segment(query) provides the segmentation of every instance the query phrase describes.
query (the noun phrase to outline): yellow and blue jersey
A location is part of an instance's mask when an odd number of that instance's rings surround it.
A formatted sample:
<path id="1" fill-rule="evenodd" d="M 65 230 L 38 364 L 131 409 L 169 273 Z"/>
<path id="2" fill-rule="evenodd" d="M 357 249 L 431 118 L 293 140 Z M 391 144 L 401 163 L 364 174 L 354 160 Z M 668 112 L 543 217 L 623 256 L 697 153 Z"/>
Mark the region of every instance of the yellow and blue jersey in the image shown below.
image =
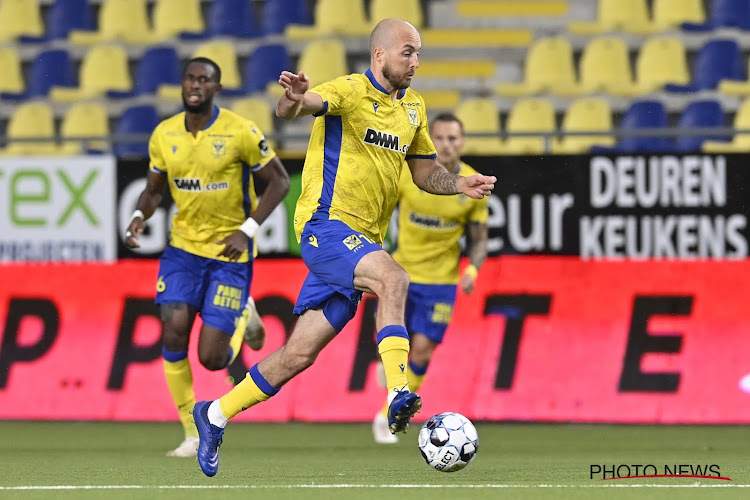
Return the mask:
<path id="1" fill-rule="evenodd" d="M 413 283 L 428 284 L 456 284 L 458 280 L 458 262 L 460 254 L 459 240 L 468 224 L 474 222 L 485 223 L 488 217 L 487 198 L 476 200 L 462 194 L 450 196 L 435 195 L 423 191 L 413 183 L 409 169 L 405 168 L 400 180 L 399 189 L 398 242 L 393 257 L 408 273 Z M 461 161 L 458 174 L 462 176 L 470 176 L 478 173 L 472 168 Z"/>
<path id="2" fill-rule="evenodd" d="M 208 125 L 195 136 L 186 129 L 184 111 L 161 122 L 152 134 L 149 145 L 151 171 L 167 174 L 170 192 L 179 210 L 172 220 L 171 245 L 198 256 L 224 260 L 229 259 L 218 256 L 224 246 L 216 243 L 237 230 L 257 206 L 252 173 L 266 165 L 276 154 L 268 145 L 261 131 L 255 123 L 223 108 L 215 107 L 212 118 Z M 247 262 L 249 257 L 246 251 L 238 262 Z"/>
<path id="3" fill-rule="evenodd" d="M 314 123 L 302 175 L 302 191 L 296 207 L 294 222 L 298 241 L 306 223 L 312 218 L 324 220 L 339 220 L 382 245 L 391 214 L 396 204 L 399 179 L 407 158 L 435 158 L 436 152 L 429 135 L 425 103 L 419 94 L 411 89 L 401 90 L 394 101 L 369 70 L 364 74 L 350 74 L 318 86 L 308 91 L 321 96 L 324 105 Z"/>

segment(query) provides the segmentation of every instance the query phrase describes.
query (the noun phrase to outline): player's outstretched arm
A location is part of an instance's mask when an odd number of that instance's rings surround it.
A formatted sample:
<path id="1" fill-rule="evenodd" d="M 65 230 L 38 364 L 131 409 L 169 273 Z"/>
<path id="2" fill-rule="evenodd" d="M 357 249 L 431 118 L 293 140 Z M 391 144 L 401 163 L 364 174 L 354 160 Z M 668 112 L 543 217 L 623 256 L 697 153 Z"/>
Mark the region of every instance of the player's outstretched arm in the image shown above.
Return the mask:
<path id="1" fill-rule="evenodd" d="M 279 83 L 284 90 L 284 94 L 280 99 L 276 109 L 276 115 L 281 118 L 289 120 L 299 116 L 310 115 L 318 112 L 323 109 L 323 100 L 318 94 L 306 92 L 309 88 L 309 81 L 306 75 L 302 71 L 298 75 L 284 70 L 279 77 Z"/>
<path id="2" fill-rule="evenodd" d="M 145 229 L 145 220 L 151 216 L 159 205 L 162 199 L 163 193 L 167 183 L 167 177 L 166 173 L 149 171 L 147 177 L 147 184 L 144 190 L 140 195 L 136 205 L 136 209 L 126 230 L 124 244 L 130 248 L 136 248 L 140 246 L 139 240 L 139 236 Z"/>
<path id="3" fill-rule="evenodd" d="M 462 177 L 450 172 L 433 159 L 413 158 L 408 161 L 414 183 L 423 190 L 432 194 L 447 195 L 462 193 L 472 198 L 480 199 L 489 195 L 496 181 L 495 177 L 478 174 L 468 177 Z"/>

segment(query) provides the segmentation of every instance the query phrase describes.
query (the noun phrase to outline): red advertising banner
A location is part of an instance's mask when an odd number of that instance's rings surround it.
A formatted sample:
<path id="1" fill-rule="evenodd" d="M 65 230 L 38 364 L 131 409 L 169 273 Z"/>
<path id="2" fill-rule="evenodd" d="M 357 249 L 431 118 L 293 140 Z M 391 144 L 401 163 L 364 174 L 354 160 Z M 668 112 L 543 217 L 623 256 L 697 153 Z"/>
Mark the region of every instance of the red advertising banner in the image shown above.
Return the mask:
<path id="1" fill-rule="evenodd" d="M 597 422 L 750 423 L 750 394 L 741 391 L 740 382 L 750 371 L 750 325 L 745 302 L 750 293 L 750 261 L 588 261 L 573 257 L 491 257 L 483 267 L 474 294 L 467 296 L 459 292 L 454 318 L 442 347 L 437 350 L 421 392 L 424 400 L 423 418 L 448 409 L 478 420 L 525 420 Z M 158 263 L 149 259 L 108 264 L 38 264 L 0 265 L 0 419 L 174 420 L 177 416 L 164 381 L 159 342 L 160 326 L 153 296 Z M 275 397 L 237 417 L 249 421 L 369 421 L 382 403 L 386 391 L 377 385 L 372 299 L 365 298 L 356 317 L 322 353 L 315 365 L 284 387 Z M 196 360 L 197 327 L 190 348 L 197 398 L 214 399 L 230 389 L 229 374 L 238 380 L 251 365 L 283 344 L 294 323 L 291 308 L 307 270 L 299 259 L 257 261 L 252 292 L 267 326 L 268 340 L 261 352 L 246 350 L 229 370 L 208 373 Z"/>

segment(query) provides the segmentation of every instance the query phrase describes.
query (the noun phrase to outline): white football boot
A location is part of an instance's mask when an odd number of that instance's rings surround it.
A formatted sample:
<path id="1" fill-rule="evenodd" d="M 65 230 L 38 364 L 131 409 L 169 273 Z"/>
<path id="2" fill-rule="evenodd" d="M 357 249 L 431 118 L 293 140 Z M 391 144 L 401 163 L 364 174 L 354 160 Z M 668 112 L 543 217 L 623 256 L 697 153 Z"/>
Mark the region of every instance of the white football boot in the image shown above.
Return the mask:
<path id="1" fill-rule="evenodd" d="M 197 457 L 197 453 L 199 442 L 199 437 L 195 436 L 189 436 L 184 439 L 178 447 L 173 450 L 167 452 L 166 456 L 171 457 Z"/>

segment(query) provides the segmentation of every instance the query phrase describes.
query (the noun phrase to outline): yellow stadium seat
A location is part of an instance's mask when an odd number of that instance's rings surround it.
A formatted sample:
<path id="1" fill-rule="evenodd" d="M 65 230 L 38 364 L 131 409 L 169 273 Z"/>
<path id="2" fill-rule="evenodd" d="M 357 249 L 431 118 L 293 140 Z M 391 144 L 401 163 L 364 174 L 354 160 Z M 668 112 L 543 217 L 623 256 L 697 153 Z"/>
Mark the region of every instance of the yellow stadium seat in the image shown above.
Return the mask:
<path id="1" fill-rule="evenodd" d="M 596 35 L 619 29 L 623 29 L 628 25 L 647 25 L 649 20 L 647 4 L 646 0 L 599 0 L 597 12 L 597 20 L 593 22 L 583 22 L 581 21 L 569 23 L 568 28 L 571 33 L 582 35 Z"/>
<path id="2" fill-rule="evenodd" d="M 587 44 L 580 59 L 579 70 L 579 84 L 571 88 L 564 84 L 553 87 L 552 92 L 559 95 L 580 95 L 603 91 L 609 92 L 612 88 L 618 88 L 622 86 L 632 86 L 633 79 L 630 64 L 629 50 L 625 41 L 617 37 L 606 36 L 593 39 Z"/>
<path id="3" fill-rule="evenodd" d="M 127 54 L 123 48 L 115 45 L 102 45 L 91 48 L 84 57 L 79 72 L 79 88 L 52 87 L 50 91 L 50 98 L 55 101 L 68 102 L 99 96 L 111 90 L 125 92 L 132 90 L 132 81 L 128 64 Z"/>
<path id="4" fill-rule="evenodd" d="M 93 32 L 77 30 L 72 31 L 69 36 L 70 41 L 75 44 L 87 45 L 110 41 L 120 40 L 130 43 L 149 43 L 154 39 L 149 27 L 145 0 L 104 0 L 100 8 L 98 20 L 98 30 Z"/>
<path id="5" fill-rule="evenodd" d="M 236 100 L 232 105 L 231 110 L 243 117 L 253 121 L 259 127 L 261 131 L 267 138 L 275 134 L 274 117 L 274 113 L 269 103 L 265 99 L 249 97 Z M 268 139 L 269 144 L 272 148 L 276 148 L 276 143 L 273 139 Z"/>
<path id="6" fill-rule="evenodd" d="M 429 90 L 417 90 L 424 100 L 428 110 L 444 109 L 449 110 L 456 108 L 459 104 L 461 97 L 460 93 L 455 90 L 446 90 L 433 89 Z"/>
<path id="7" fill-rule="evenodd" d="M 745 153 L 750 152 L 750 134 L 746 133 L 736 133 L 730 142 L 713 141 L 711 140 L 703 142 L 702 147 L 702 151 L 708 153 Z M 750 98 L 744 100 L 737 111 L 734 119 L 733 126 L 735 129 L 750 130 Z"/>
<path id="8" fill-rule="evenodd" d="M 495 61 L 491 59 L 469 60 L 449 59 L 451 60 L 438 60 L 420 61 L 420 65 L 416 72 L 416 78 L 447 78 L 454 79 L 477 78 L 487 79 L 495 76 L 497 70 Z"/>
<path id="9" fill-rule="evenodd" d="M 503 96 L 526 96 L 542 92 L 550 92 L 557 86 L 563 86 L 572 87 L 576 86 L 576 80 L 573 59 L 573 51 L 570 43 L 567 39 L 560 37 L 552 37 L 538 40 L 531 48 L 525 60 L 524 69 L 524 81 L 520 83 L 503 83 L 496 86 L 494 91 Z"/>
<path id="10" fill-rule="evenodd" d="M 107 108 L 104 104 L 91 102 L 82 102 L 75 104 L 68 109 L 63 118 L 61 126 L 61 137 L 65 139 L 78 138 L 105 137 L 109 136 L 109 125 Z M 85 154 L 89 151 L 107 151 L 107 145 L 106 141 L 63 141 L 60 147 L 60 154 L 71 155 Z"/>
<path id="11" fill-rule="evenodd" d="M 724 94 L 743 97 L 750 96 L 750 77 L 747 81 L 727 80 L 720 80 L 718 87 L 719 92 Z M 750 58 L 748 61 L 748 67 L 750 71 Z"/>
<path id="12" fill-rule="evenodd" d="M 299 57 L 297 71 L 301 71 L 305 73 L 310 80 L 310 84 L 311 88 L 316 85 L 335 79 L 335 78 L 349 74 L 349 71 L 346 59 L 346 49 L 342 42 L 333 39 L 329 40 L 317 40 L 306 45 Z"/>
<path id="13" fill-rule="evenodd" d="M 372 29 L 380 21 L 386 18 L 393 17 L 397 12 L 397 17 L 410 23 L 420 30 L 424 24 L 424 16 L 420 0 L 371 0 L 370 7 L 370 23 Z"/>
<path id="14" fill-rule="evenodd" d="M 639 51 L 636 61 L 636 74 L 634 84 L 628 83 L 622 85 L 610 84 L 609 91 L 614 94 L 632 97 L 649 93 L 659 90 L 667 83 L 687 84 L 690 80 L 685 45 L 679 37 L 657 36 L 646 40 Z"/>
<path id="15" fill-rule="evenodd" d="M 595 132 L 599 131 L 604 132 L 612 130 L 612 113 L 609 103 L 605 98 L 587 97 L 576 100 L 569 106 L 563 119 L 562 130 L 566 132 Z M 552 151 L 556 154 L 580 154 L 587 153 L 593 145 L 613 146 L 615 142 L 614 136 L 590 136 L 566 135 L 561 139 L 552 139 Z"/>
<path id="16" fill-rule="evenodd" d="M 513 106 L 508 117 L 506 128 L 507 133 L 528 132 L 555 132 L 555 114 L 553 106 L 548 100 L 541 98 L 528 98 L 519 101 Z M 550 141 L 542 137 L 518 136 L 510 136 L 503 144 L 503 154 L 533 154 L 540 155 L 546 153 L 549 149 L 546 145 Z"/>
<path id="17" fill-rule="evenodd" d="M 42 19 L 38 0 L 2 0 L 0 3 L 0 42 L 16 40 L 19 36 L 42 37 L 45 31 Z"/>
<path id="18" fill-rule="evenodd" d="M 8 145 L 2 153 L 5 156 L 52 155 L 56 153 L 57 149 L 54 140 L 55 135 L 53 111 L 49 105 L 43 102 L 29 102 L 19 106 L 10 118 L 7 130 Z M 49 141 L 12 142 L 16 139 L 30 139 L 32 138 L 45 138 Z"/>
<path id="19" fill-rule="evenodd" d="M 0 48 L 0 67 L 3 71 L 0 71 L 0 92 L 23 93 L 25 88 L 20 57 L 18 53 L 14 48 L 8 47 Z"/>
<path id="20" fill-rule="evenodd" d="M 194 52 L 192 57 L 206 57 L 217 63 L 221 70 L 221 84 L 227 88 L 237 88 L 241 86 L 242 81 L 239 69 L 235 46 L 232 42 L 226 41 L 209 41 L 199 45 Z"/>
<path id="21" fill-rule="evenodd" d="M 703 0 L 653 0 L 653 4 L 652 8 L 653 14 L 651 19 L 642 25 L 636 22 L 628 23 L 623 26 L 624 30 L 630 33 L 637 34 L 649 34 L 658 33 L 678 28 L 684 22 L 700 24 L 705 22 L 706 18 Z"/>
<path id="22" fill-rule="evenodd" d="M 486 28 L 484 29 L 424 29 L 420 32 L 423 45 L 427 47 L 474 47 L 478 48 L 495 47 L 526 47 L 533 41 L 533 31 L 529 29 L 520 29 L 508 28 L 498 29 Z"/>
<path id="23" fill-rule="evenodd" d="M 498 1 L 476 0 L 460 0 L 456 6 L 456 11 L 460 16 L 473 17 L 496 17 L 500 16 L 513 17 L 548 17 L 563 16 L 568 13 L 569 7 L 567 0 L 506 0 Z"/>
<path id="24" fill-rule="evenodd" d="M 465 143 L 464 153 L 468 155 L 490 155 L 501 154 L 503 149 L 502 142 L 499 136 L 500 132 L 500 120 L 498 108 L 494 100 L 487 98 L 471 98 L 463 101 L 456 110 L 456 115 L 463 124 L 464 131 L 468 136 Z M 470 134 L 495 134 L 495 136 L 477 137 L 471 137 Z"/>
<path id="25" fill-rule="evenodd" d="M 285 36 L 291 40 L 306 40 L 314 38 L 336 35 L 353 36 L 368 36 L 371 30 L 367 19 L 363 0 L 318 0 L 315 5 L 314 14 L 314 24 L 310 26 L 291 24 L 286 27 Z"/>
<path id="26" fill-rule="evenodd" d="M 152 17 L 154 37 L 158 40 L 164 40 L 176 37 L 183 33 L 203 33 L 205 30 L 205 25 L 201 10 L 201 4 L 200 0 L 158 0 L 154 5 Z"/>

